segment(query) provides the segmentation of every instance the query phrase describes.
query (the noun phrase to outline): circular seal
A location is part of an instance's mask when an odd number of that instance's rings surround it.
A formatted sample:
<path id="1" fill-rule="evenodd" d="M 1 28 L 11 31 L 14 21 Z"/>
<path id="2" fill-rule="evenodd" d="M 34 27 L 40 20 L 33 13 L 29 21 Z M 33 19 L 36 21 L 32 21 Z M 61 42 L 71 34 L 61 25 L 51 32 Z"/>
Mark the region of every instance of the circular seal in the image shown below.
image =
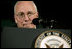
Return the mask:
<path id="1" fill-rule="evenodd" d="M 40 36 L 39 35 L 35 43 L 35 48 L 71 48 L 71 39 L 66 35 L 59 31 L 51 30 L 43 32 Z"/>

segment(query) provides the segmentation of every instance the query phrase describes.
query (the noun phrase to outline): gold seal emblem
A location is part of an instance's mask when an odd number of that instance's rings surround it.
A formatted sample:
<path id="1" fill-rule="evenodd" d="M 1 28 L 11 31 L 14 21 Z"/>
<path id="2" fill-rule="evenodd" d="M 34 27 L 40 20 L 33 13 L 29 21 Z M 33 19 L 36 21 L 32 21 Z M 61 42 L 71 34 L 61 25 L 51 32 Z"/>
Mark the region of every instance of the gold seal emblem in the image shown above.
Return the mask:
<path id="1" fill-rule="evenodd" d="M 71 39 L 66 35 L 62 32 L 53 30 L 48 30 L 50 31 L 46 31 L 41 34 L 37 39 L 35 43 L 35 48 L 71 48 Z"/>

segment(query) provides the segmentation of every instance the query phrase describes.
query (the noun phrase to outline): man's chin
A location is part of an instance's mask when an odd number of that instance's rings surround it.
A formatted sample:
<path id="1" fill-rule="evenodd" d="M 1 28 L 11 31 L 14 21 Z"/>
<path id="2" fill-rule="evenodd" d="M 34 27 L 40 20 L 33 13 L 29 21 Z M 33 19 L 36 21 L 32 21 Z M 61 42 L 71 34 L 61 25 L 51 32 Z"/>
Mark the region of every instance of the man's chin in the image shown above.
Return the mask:
<path id="1" fill-rule="evenodd" d="M 31 27 L 21 26 L 19 27 L 17 28 L 29 28 Z"/>
<path id="2" fill-rule="evenodd" d="M 36 27 L 32 24 L 26 24 L 18 26 L 18 28 L 34 28 Z"/>

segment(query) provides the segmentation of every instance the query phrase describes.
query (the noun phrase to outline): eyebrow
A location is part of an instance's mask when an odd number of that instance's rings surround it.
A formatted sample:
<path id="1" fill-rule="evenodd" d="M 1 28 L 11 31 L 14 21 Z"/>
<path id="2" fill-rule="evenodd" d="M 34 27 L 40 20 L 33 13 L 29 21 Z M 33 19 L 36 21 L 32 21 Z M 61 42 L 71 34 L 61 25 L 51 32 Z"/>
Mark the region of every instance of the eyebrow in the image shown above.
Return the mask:
<path id="1" fill-rule="evenodd" d="M 33 14 L 35 12 L 29 11 L 28 10 L 27 14 Z M 19 12 L 18 15 L 24 15 L 26 13 L 22 12 Z"/>
<path id="2" fill-rule="evenodd" d="M 33 13 L 32 11 L 28 11 L 27 15 L 28 14 Z"/>

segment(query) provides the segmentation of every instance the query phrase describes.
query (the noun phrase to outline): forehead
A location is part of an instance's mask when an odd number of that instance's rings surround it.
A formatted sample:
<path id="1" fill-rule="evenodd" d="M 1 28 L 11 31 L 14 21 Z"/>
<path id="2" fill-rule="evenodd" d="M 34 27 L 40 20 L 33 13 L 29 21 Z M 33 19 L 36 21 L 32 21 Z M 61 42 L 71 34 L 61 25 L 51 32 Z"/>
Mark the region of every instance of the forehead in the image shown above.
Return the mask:
<path id="1" fill-rule="evenodd" d="M 17 2 L 15 10 L 17 11 L 15 12 L 26 12 L 31 11 L 35 12 L 36 10 L 34 6 L 34 3 L 31 1 L 21 1 Z"/>

